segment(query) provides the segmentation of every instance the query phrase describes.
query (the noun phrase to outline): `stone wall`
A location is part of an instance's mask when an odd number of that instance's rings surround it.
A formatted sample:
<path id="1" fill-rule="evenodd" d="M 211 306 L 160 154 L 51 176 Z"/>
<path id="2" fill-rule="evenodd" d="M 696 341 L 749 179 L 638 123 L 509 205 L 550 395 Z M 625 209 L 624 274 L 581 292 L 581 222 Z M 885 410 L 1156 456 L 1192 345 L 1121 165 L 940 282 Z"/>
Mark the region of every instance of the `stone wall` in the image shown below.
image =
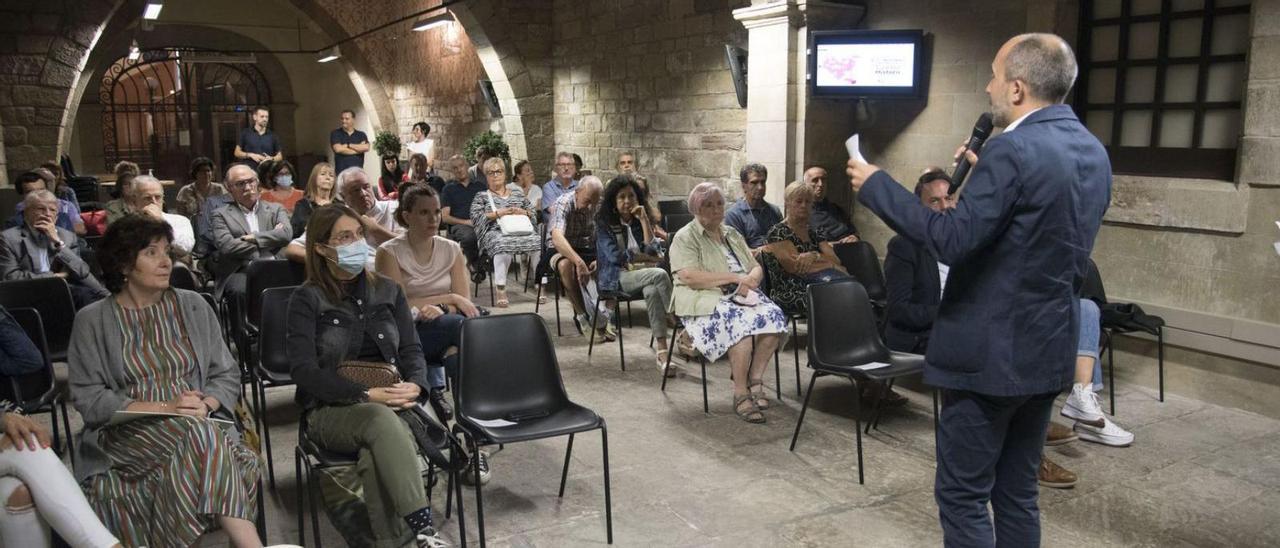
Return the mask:
<path id="1" fill-rule="evenodd" d="M 736 181 L 739 168 L 748 160 L 743 156 L 745 112 L 738 106 L 724 51 L 724 43 L 745 47 L 746 31 L 733 19 L 732 10 L 750 3 L 744 0 L 641 0 L 633 2 L 579 2 L 572 0 L 557 0 L 554 27 L 554 119 L 556 148 L 581 154 L 587 167 L 603 178 L 612 175 L 617 152 L 634 150 L 638 155 L 639 171 L 650 177 L 658 195 L 683 196 L 699 181 Z"/>
<path id="2" fill-rule="evenodd" d="M 410 31 L 411 20 L 340 46 L 360 48 L 390 99 L 395 116 L 396 128 L 380 128 L 396 130 L 404 143 L 409 142 L 413 123 L 424 120 L 431 125 L 438 160 L 460 152 L 469 137 L 487 129 L 502 129 L 489 112 L 476 82 L 486 77 L 475 48 L 463 26 L 458 23 L 421 32 Z M 350 36 L 440 2 L 436 0 L 428 2 L 352 2 L 341 0 L 317 0 L 316 4 L 328 12 Z"/>
<path id="3" fill-rule="evenodd" d="M 3 125 L 3 169 L 0 173 L 0 184 L 7 184 L 9 176 L 34 167 L 44 161 L 56 158 L 70 92 L 77 84 L 85 57 L 97 40 L 102 29 L 118 3 L 111 0 L 8 0 L 0 4 L 0 121 Z"/>

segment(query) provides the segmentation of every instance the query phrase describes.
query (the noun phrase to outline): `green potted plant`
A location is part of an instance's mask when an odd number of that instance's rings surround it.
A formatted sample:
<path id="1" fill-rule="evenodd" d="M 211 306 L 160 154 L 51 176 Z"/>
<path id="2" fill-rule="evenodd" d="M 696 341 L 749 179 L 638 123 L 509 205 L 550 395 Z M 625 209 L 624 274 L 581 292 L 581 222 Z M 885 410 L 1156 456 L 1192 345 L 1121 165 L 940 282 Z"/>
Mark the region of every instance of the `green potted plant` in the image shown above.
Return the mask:
<path id="1" fill-rule="evenodd" d="M 400 138 L 395 134 L 389 131 L 381 131 L 376 134 L 373 146 L 374 150 L 381 158 L 392 157 L 398 157 L 402 146 Z"/>
<path id="2" fill-rule="evenodd" d="M 502 158 L 506 164 L 510 165 L 510 159 L 509 148 L 501 136 L 490 130 L 472 137 L 465 143 L 463 153 L 465 160 L 470 164 L 476 163 L 475 153 L 476 149 L 483 146 L 498 157 Z"/>

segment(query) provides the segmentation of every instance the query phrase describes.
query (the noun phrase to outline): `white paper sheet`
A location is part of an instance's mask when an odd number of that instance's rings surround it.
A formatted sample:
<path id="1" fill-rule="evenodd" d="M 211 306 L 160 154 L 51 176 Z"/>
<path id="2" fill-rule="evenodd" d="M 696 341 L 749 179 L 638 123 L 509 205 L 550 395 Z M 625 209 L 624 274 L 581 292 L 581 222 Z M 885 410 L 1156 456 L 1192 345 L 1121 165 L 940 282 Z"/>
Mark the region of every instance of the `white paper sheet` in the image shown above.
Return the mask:
<path id="1" fill-rule="evenodd" d="M 868 163 L 860 152 L 860 148 L 859 135 L 855 133 L 845 141 L 845 146 L 850 158 L 861 163 Z"/>
<path id="2" fill-rule="evenodd" d="M 872 362 L 855 367 L 855 369 L 863 370 L 863 371 L 883 368 L 892 366 L 890 363 L 876 362 Z"/>
<path id="3" fill-rule="evenodd" d="M 485 420 L 473 419 L 473 422 L 481 426 L 491 428 L 503 427 L 515 425 L 517 423 L 502 419 Z"/>

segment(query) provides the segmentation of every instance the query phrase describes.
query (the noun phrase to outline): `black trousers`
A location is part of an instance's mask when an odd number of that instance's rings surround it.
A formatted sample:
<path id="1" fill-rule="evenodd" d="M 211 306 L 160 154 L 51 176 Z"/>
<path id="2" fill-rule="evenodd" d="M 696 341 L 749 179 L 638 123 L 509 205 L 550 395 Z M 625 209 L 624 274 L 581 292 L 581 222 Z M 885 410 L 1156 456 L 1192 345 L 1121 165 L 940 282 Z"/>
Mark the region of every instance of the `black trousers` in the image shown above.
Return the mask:
<path id="1" fill-rule="evenodd" d="M 476 234 L 472 226 L 464 225 L 450 225 L 447 232 L 449 239 L 459 243 L 465 256 L 472 268 L 477 268 L 479 261 L 479 252 Z"/>
<path id="2" fill-rule="evenodd" d="M 943 390 L 937 442 L 937 462 L 935 492 L 946 547 L 1036 547 L 1040 545 L 1037 473 L 1056 392 L 1029 396 L 999 397 L 958 390 Z M 989 501 L 994 515 L 994 526 L 987 509 Z"/>

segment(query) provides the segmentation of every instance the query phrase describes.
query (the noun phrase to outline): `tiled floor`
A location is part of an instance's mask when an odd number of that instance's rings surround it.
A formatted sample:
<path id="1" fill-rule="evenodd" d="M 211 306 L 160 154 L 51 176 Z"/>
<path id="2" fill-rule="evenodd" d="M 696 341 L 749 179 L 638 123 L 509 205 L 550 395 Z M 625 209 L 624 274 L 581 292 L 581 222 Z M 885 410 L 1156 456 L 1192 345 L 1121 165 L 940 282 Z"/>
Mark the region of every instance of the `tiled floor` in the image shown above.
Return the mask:
<path id="1" fill-rule="evenodd" d="M 789 350 L 783 356 L 783 402 L 767 413 L 767 425 L 750 425 L 732 416 L 727 364 L 711 365 L 711 414 L 703 414 L 697 373 L 672 380 L 665 393 L 659 391 L 660 377 L 645 348 L 648 330 L 626 329 L 628 372 L 619 371 L 616 343 L 597 348 L 591 361 L 586 358 L 586 338 L 575 335 L 554 339 L 569 395 L 608 419 L 616 546 L 937 546 L 942 541 L 933 496 L 934 451 L 929 393 L 911 385 L 900 390 L 912 400 L 908 407 L 886 413 L 879 430 L 865 438 L 866 485 L 857 484 L 850 384 L 834 377 L 819 380 L 795 453 L 786 450 L 800 407 L 795 398 L 795 375 Z M 1120 385 L 1118 422 L 1137 434 L 1133 447 L 1119 449 L 1079 442 L 1049 449 L 1051 458 L 1082 476 L 1078 486 L 1070 490 L 1041 489 L 1043 536 L 1045 546 L 1276 546 L 1280 538 L 1280 421 L 1170 394 L 1161 404 L 1152 392 Z M 603 546 L 605 539 L 599 435 L 592 433 L 577 437 L 565 498 L 556 498 L 564 439 L 512 445 L 492 456 L 493 479 L 484 490 L 487 536 L 491 546 Z M 296 542 L 293 459 L 297 414 L 290 388 L 273 389 L 268 396 L 278 485 L 268 498 L 269 542 Z M 468 541 L 476 541 L 473 491 L 467 489 Z M 322 517 L 326 546 L 345 545 Z M 532 311 L 530 297 L 513 293 L 515 311 Z M 457 516 L 441 525 L 449 540 L 457 540 Z M 436 509 L 443 509 L 443 488 L 436 488 Z M 552 312 L 542 309 L 554 336 Z M 644 321 L 642 310 L 635 310 L 636 322 Z M 806 387 L 809 373 L 800 369 Z"/>

